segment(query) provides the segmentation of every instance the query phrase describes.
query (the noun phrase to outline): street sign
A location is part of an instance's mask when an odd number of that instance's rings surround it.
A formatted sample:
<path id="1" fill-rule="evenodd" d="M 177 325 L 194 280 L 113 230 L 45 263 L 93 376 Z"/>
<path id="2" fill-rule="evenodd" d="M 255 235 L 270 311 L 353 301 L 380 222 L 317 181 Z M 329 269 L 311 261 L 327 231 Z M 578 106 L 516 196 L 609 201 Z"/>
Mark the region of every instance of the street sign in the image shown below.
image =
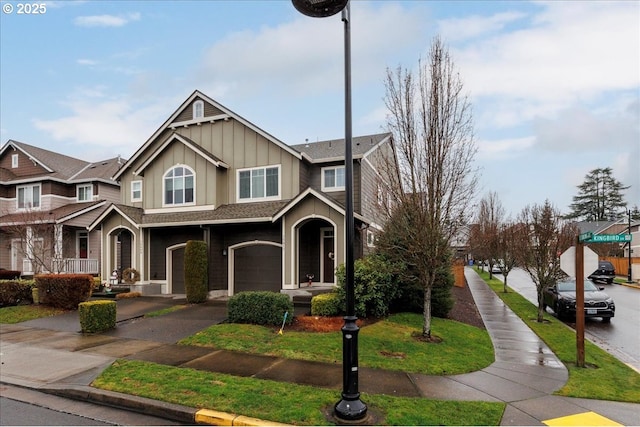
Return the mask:
<path id="1" fill-rule="evenodd" d="M 600 234 L 598 235 L 594 235 L 589 239 L 583 242 L 588 243 L 604 243 L 627 242 L 631 242 L 631 234 Z"/>
<path id="2" fill-rule="evenodd" d="M 593 235 L 593 233 L 591 232 L 586 232 L 579 235 L 579 240 L 582 242 L 592 239 Z"/>
<path id="3" fill-rule="evenodd" d="M 576 276 L 576 268 L 575 263 L 576 251 L 576 247 L 572 246 L 560 255 L 560 267 L 568 276 L 572 278 Z M 598 269 L 598 265 L 599 257 L 594 251 L 585 246 L 583 251 L 584 257 L 584 264 L 583 266 L 584 278 L 588 277 L 591 274 Z"/>

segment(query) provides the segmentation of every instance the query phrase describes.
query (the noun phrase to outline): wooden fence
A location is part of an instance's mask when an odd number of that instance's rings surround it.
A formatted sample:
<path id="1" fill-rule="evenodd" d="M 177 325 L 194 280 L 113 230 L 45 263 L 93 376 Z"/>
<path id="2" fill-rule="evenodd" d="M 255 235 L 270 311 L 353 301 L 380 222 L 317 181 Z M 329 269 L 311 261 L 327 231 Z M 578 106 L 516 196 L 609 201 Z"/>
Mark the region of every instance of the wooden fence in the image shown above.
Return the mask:
<path id="1" fill-rule="evenodd" d="M 601 260 L 605 260 L 610 261 L 613 265 L 617 276 L 628 276 L 629 259 L 626 257 L 602 257 Z M 631 257 L 631 264 L 640 264 L 640 257 Z"/>

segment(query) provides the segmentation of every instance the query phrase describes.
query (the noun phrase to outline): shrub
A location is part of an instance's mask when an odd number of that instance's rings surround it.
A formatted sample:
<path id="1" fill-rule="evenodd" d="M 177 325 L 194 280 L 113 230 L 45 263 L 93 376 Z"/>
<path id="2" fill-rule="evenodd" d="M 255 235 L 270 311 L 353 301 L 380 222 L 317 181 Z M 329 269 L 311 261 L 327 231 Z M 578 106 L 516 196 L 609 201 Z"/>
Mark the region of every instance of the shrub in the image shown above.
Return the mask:
<path id="1" fill-rule="evenodd" d="M 374 254 L 354 261 L 354 278 L 355 314 L 359 317 L 383 317 L 389 314 L 390 303 L 397 295 L 396 273 L 397 267 L 381 256 Z M 340 285 L 337 292 L 341 308 L 346 311 L 345 268 L 342 264 L 337 270 L 336 274 Z"/>
<path id="2" fill-rule="evenodd" d="M 96 300 L 98 301 L 83 302 L 78 305 L 80 324 L 82 332 L 91 333 L 100 332 L 115 328 L 116 324 L 116 302 L 107 300 Z"/>
<path id="3" fill-rule="evenodd" d="M 35 276 L 35 281 L 39 293 L 40 303 L 58 308 L 73 310 L 77 309 L 80 303 L 88 300 L 91 295 L 93 283 L 93 279 L 91 275 L 74 274 L 45 274 Z"/>
<path id="4" fill-rule="evenodd" d="M 434 317 L 446 318 L 454 303 L 451 290 L 454 282 L 454 277 L 450 268 L 442 268 L 436 272 L 436 279 L 432 289 L 431 300 L 431 312 Z M 391 305 L 392 311 L 405 311 L 423 314 L 424 309 L 424 290 L 421 285 L 416 280 L 412 281 L 401 281 L 398 282 L 398 295 Z"/>
<path id="5" fill-rule="evenodd" d="M 16 270 L 10 270 L 0 269 L 0 280 L 12 280 L 12 279 L 16 280 L 20 278 L 21 272 Z"/>
<path id="6" fill-rule="evenodd" d="M 139 292 L 123 292 L 115 295 L 115 298 L 118 299 L 125 299 L 136 298 L 141 296 L 143 295 Z"/>
<path id="7" fill-rule="evenodd" d="M 331 292 L 317 295 L 312 298 L 311 303 L 311 315 L 316 316 L 335 316 L 341 314 L 341 300 L 336 292 Z"/>
<path id="8" fill-rule="evenodd" d="M 32 292 L 33 280 L 10 280 L 4 281 L 4 280 L 0 282 L 0 307 L 17 305 L 22 304 L 27 304 L 33 302 L 32 297 Z"/>
<path id="9" fill-rule="evenodd" d="M 206 241 L 189 240 L 186 245 L 184 259 L 185 290 L 187 302 L 192 303 L 199 303 L 206 302 L 208 295 L 208 278 L 207 269 L 208 265 L 207 248 Z"/>
<path id="10" fill-rule="evenodd" d="M 263 325 L 281 325 L 286 311 L 290 314 L 287 317 L 287 323 L 291 323 L 293 316 L 293 304 L 287 295 L 283 294 L 266 291 L 252 291 L 248 292 L 241 292 L 231 297 L 228 302 L 228 321 L 234 323 L 247 323 Z"/>

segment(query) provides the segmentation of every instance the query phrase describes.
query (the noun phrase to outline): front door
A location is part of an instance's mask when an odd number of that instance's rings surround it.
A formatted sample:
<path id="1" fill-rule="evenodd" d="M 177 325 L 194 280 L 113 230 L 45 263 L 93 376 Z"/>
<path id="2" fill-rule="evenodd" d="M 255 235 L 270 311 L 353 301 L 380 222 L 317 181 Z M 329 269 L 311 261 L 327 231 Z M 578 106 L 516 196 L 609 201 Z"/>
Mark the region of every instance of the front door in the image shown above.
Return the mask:
<path id="1" fill-rule="evenodd" d="M 321 231 L 321 250 L 323 267 L 322 268 L 323 276 L 321 280 L 322 283 L 334 283 L 335 256 L 334 237 L 334 230 L 329 228 L 323 228 Z"/>
<path id="2" fill-rule="evenodd" d="M 77 258 L 84 259 L 88 258 L 88 233 L 80 230 L 77 234 Z"/>

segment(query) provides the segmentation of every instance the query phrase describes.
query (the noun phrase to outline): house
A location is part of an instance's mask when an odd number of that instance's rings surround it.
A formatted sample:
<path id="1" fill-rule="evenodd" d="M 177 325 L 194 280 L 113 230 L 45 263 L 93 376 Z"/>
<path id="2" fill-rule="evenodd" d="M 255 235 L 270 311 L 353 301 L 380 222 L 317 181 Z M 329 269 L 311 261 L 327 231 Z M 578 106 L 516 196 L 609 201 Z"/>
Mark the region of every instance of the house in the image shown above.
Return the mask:
<path id="1" fill-rule="evenodd" d="M 344 140 L 326 141 L 290 146 L 202 93 L 195 90 L 178 108 L 140 147 L 114 176 L 121 184 L 121 201 L 110 205 L 89 227 L 90 231 L 101 230 L 103 251 L 102 276 L 114 270 L 135 269 L 140 276 L 137 286 L 143 293 L 184 294 L 184 252 L 188 240 L 203 240 L 208 244 L 209 288 L 210 296 L 224 296 L 250 290 L 279 291 L 297 289 L 310 283 L 328 285 L 336 283 L 335 269 L 345 258 L 345 215 Z M 357 258 L 368 252 L 374 244 L 374 233 L 381 227 L 377 212 L 380 178 L 379 164 L 392 150 L 391 135 L 387 133 L 353 138 L 355 243 L 354 254 Z"/>
<path id="2" fill-rule="evenodd" d="M 119 183 L 112 178 L 124 161 L 118 158 L 93 163 L 67 156 L 13 140 L 9 141 L 0 148 L 0 268 L 21 271 L 23 276 L 43 272 L 58 272 L 98 274 L 101 251 L 99 232 L 89 232 L 86 227 L 96 219 L 109 203 L 120 199 Z"/>

